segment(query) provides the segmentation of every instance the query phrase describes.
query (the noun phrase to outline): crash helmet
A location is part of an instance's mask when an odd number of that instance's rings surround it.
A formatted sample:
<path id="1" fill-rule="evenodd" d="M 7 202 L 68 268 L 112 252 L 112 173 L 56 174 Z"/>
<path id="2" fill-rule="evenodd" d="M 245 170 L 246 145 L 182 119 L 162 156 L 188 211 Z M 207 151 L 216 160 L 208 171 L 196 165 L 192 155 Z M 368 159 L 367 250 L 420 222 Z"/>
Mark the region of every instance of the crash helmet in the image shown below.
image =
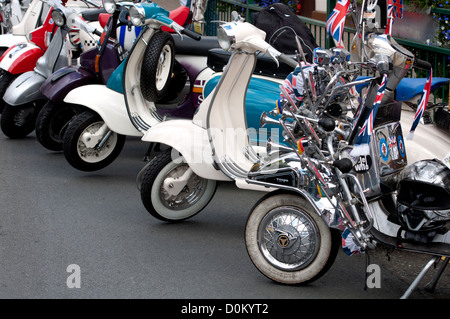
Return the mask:
<path id="1" fill-rule="evenodd" d="M 397 208 L 400 222 L 409 229 L 413 231 L 424 231 L 442 228 L 450 218 L 450 169 L 437 159 L 419 161 L 405 168 L 400 175 L 397 191 Z"/>

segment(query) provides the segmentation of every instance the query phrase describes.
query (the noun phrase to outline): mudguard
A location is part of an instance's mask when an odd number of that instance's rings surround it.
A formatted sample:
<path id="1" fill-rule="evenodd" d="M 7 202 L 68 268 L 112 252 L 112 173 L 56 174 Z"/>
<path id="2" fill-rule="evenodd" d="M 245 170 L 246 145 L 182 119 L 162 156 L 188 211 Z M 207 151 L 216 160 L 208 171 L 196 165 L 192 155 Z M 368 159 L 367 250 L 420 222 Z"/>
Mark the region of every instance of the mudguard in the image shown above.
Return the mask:
<path id="1" fill-rule="evenodd" d="M 33 71 L 29 71 L 22 74 L 13 81 L 6 91 L 3 97 L 4 101 L 8 104 L 14 106 L 21 105 L 41 99 L 45 99 L 45 98 L 40 91 L 40 86 L 44 83 L 45 79 L 44 77 Z"/>
<path id="2" fill-rule="evenodd" d="M 83 85 L 98 84 L 100 81 L 96 75 L 87 69 L 79 66 L 68 66 L 68 67 L 60 69 L 51 75 L 42 85 L 40 89 L 42 94 L 48 99 L 55 102 L 59 101 L 63 101 L 66 95 L 72 90 Z"/>
<path id="3" fill-rule="evenodd" d="M 69 92 L 64 99 L 64 102 L 85 106 L 99 114 L 111 130 L 122 135 L 135 136 L 141 136 L 144 134 L 135 128 L 129 119 L 123 95 L 106 87 L 106 85 L 96 84 L 92 84 L 90 85 L 84 85 L 74 89 Z"/>
<path id="4" fill-rule="evenodd" d="M 193 120 L 174 119 L 168 121 L 159 123 L 146 131 L 142 139 L 144 142 L 154 142 L 168 145 L 174 149 L 174 158 L 178 155 L 177 151 L 182 154 L 184 158 L 194 172 L 194 173 L 203 178 L 224 181 L 232 181 L 223 172 L 214 168 L 211 154 L 212 152 L 208 138 L 207 131 L 200 126 L 194 124 Z"/>
<path id="5" fill-rule="evenodd" d="M 1 56 L 0 61 L 0 68 L 9 72 L 13 74 L 19 74 L 31 71 L 35 68 L 37 61 L 40 57 L 44 55 L 45 51 L 38 46 L 32 43 L 27 43 L 23 42 L 15 45 L 11 47 Z"/>

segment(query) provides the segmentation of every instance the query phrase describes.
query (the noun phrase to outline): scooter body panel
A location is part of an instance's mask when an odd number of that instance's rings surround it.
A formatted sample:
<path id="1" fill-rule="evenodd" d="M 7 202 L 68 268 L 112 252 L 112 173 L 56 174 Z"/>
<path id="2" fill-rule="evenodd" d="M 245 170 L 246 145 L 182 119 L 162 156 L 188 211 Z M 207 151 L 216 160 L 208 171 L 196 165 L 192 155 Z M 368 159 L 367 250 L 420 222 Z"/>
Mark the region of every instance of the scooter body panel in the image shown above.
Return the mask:
<path id="1" fill-rule="evenodd" d="M 26 42 L 28 41 L 26 37 L 23 35 L 7 34 L 4 34 L 0 35 L 0 48 L 9 48 L 16 44 Z"/>
<path id="2" fill-rule="evenodd" d="M 174 149 L 174 155 L 176 156 L 178 152 L 182 154 L 185 160 L 193 170 L 195 174 L 203 178 L 208 179 L 222 181 L 232 181 L 222 171 L 214 169 L 212 155 L 212 150 L 209 143 L 207 131 L 200 126 L 195 124 L 192 120 L 176 119 L 159 123 L 146 132 L 141 139 L 146 142 L 154 142 L 168 145 Z"/>
<path id="3" fill-rule="evenodd" d="M 9 72 L 13 74 L 20 74 L 25 72 L 32 71 L 36 65 L 38 59 L 43 56 L 45 52 L 41 48 L 36 45 L 31 43 L 27 43 L 23 42 L 15 45 L 11 47 L 4 53 L 0 59 L 0 68 Z"/>
<path id="4" fill-rule="evenodd" d="M 33 71 L 29 71 L 22 74 L 15 79 L 8 88 L 5 93 L 3 97 L 4 101 L 8 104 L 13 106 L 22 105 L 36 100 L 45 99 L 40 90 L 41 85 L 44 83 L 45 79 L 44 77 Z"/>
<path id="5" fill-rule="evenodd" d="M 260 116 L 264 111 L 269 112 L 275 108 L 275 103 L 280 97 L 280 90 L 279 86 L 284 82 L 280 79 L 265 77 L 253 75 L 251 79 L 247 90 L 245 102 L 245 109 L 247 121 L 247 127 L 250 129 L 254 129 L 258 132 L 261 128 L 260 123 Z M 204 97 L 208 96 L 216 86 L 220 79 L 222 73 L 217 73 L 209 79 L 204 88 Z M 268 124 L 264 128 L 269 129 L 274 128 L 279 129 L 279 126 Z"/>
<path id="6" fill-rule="evenodd" d="M 60 69 L 51 75 L 42 85 L 40 89 L 42 94 L 48 99 L 52 101 L 63 101 L 65 96 L 72 90 L 83 85 L 96 84 L 100 83 L 99 79 L 94 73 L 83 67 L 77 66 L 68 66 L 68 67 Z"/>
<path id="7" fill-rule="evenodd" d="M 110 129 L 115 132 L 123 135 L 136 136 L 141 136 L 144 134 L 137 130 L 132 124 L 129 119 L 123 95 L 104 86 L 106 85 L 94 84 L 92 85 L 84 85 L 74 89 L 69 92 L 64 99 L 64 102 L 74 104 L 85 106 L 99 114 Z"/>

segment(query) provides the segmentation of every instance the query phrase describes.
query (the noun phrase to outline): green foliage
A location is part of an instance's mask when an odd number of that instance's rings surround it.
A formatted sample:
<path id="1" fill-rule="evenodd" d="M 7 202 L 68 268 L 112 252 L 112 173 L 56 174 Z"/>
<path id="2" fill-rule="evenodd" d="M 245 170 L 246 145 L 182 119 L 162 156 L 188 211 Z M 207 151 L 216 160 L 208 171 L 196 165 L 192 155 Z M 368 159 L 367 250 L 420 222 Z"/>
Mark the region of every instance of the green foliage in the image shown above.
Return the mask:
<path id="1" fill-rule="evenodd" d="M 434 41 L 430 41 L 429 44 L 434 44 L 438 46 L 450 47 L 450 14 L 440 13 L 432 13 L 434 19 L 438 20 L 439 30 L 436 35 Z M 439 9 L 450 9 L 450 0 L 410 0 L 408 3 L 412 10 L 419 9 L 426 9 L 432 7 Z"/>

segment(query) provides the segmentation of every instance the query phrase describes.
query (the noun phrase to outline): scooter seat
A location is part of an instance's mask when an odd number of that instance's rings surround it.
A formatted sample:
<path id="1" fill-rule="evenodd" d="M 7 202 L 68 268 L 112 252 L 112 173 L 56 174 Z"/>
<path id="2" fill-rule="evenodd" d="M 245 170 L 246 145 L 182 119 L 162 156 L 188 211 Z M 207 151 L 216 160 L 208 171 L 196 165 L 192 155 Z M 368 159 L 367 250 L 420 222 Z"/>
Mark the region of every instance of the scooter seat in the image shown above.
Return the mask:
<path id="1" fill-rule="evenodd" d="M 178 34 L 171 34 L 175 42 L 175 50 L 176 54 L 180 54 L 200 56 L 207 56 L 209 50 L 215 48 L 219 48 L 218 40 L 216 36 L 204 36 L 198 41 L 191 38 L 187 36 L 183 36 L 182 40 Z"/>
<path id="2" fill-rule="evenodd" d="M 99 19 L 99 15 L 102 13 L 106 13 L 105 9 L 103 8 L 99 9 L 92 9 L 84 11 L 81 13 L 82 17 L 85 21 L 91 22 L 98 21 Z"/>
<path id="3" fill-rule="evenodd" d="M 398 85 L 396 89 L 396 99 L 399 101 L 407 101 L 415 97 L 417 94 L 421 94 L 424 88 L 427 78 L 403 78 Z M 450 81 L 450 79 L 446 78 L 433 77 L 431 83 L 431 92 L 437 88 L 441 86 Z"/>
<path id="4" fill-rule="evenodd" d="M 268 55 L 261 52 L 257 54 L 257 60 L 255 69 L 253 73 L 256 74 L 278 78 L 286 78 L 288 74 L 292 72 L 294 68 L 282 62 L 280 62 L 279 68 L 273 59 Z M 212 69 L 218 72 L 221 72 L 231 56 L 231 52 L 220 49 L 211 49 L 208 53 L 207 65 Z"/>
<path id="5" fill-rule="evenodd" d="M 171 19 L 178 24 L 182 26 L 186 26 L 184 25 L 189 22 L 190 19 L 188 18 L 191 13 L 190 9 L 185 6 L 181 6 L 169 12 L 169 18 Z M 170 28 L 163 26 L 162 29 L 163 31 L 172 32 L 173 32 Z"/>

